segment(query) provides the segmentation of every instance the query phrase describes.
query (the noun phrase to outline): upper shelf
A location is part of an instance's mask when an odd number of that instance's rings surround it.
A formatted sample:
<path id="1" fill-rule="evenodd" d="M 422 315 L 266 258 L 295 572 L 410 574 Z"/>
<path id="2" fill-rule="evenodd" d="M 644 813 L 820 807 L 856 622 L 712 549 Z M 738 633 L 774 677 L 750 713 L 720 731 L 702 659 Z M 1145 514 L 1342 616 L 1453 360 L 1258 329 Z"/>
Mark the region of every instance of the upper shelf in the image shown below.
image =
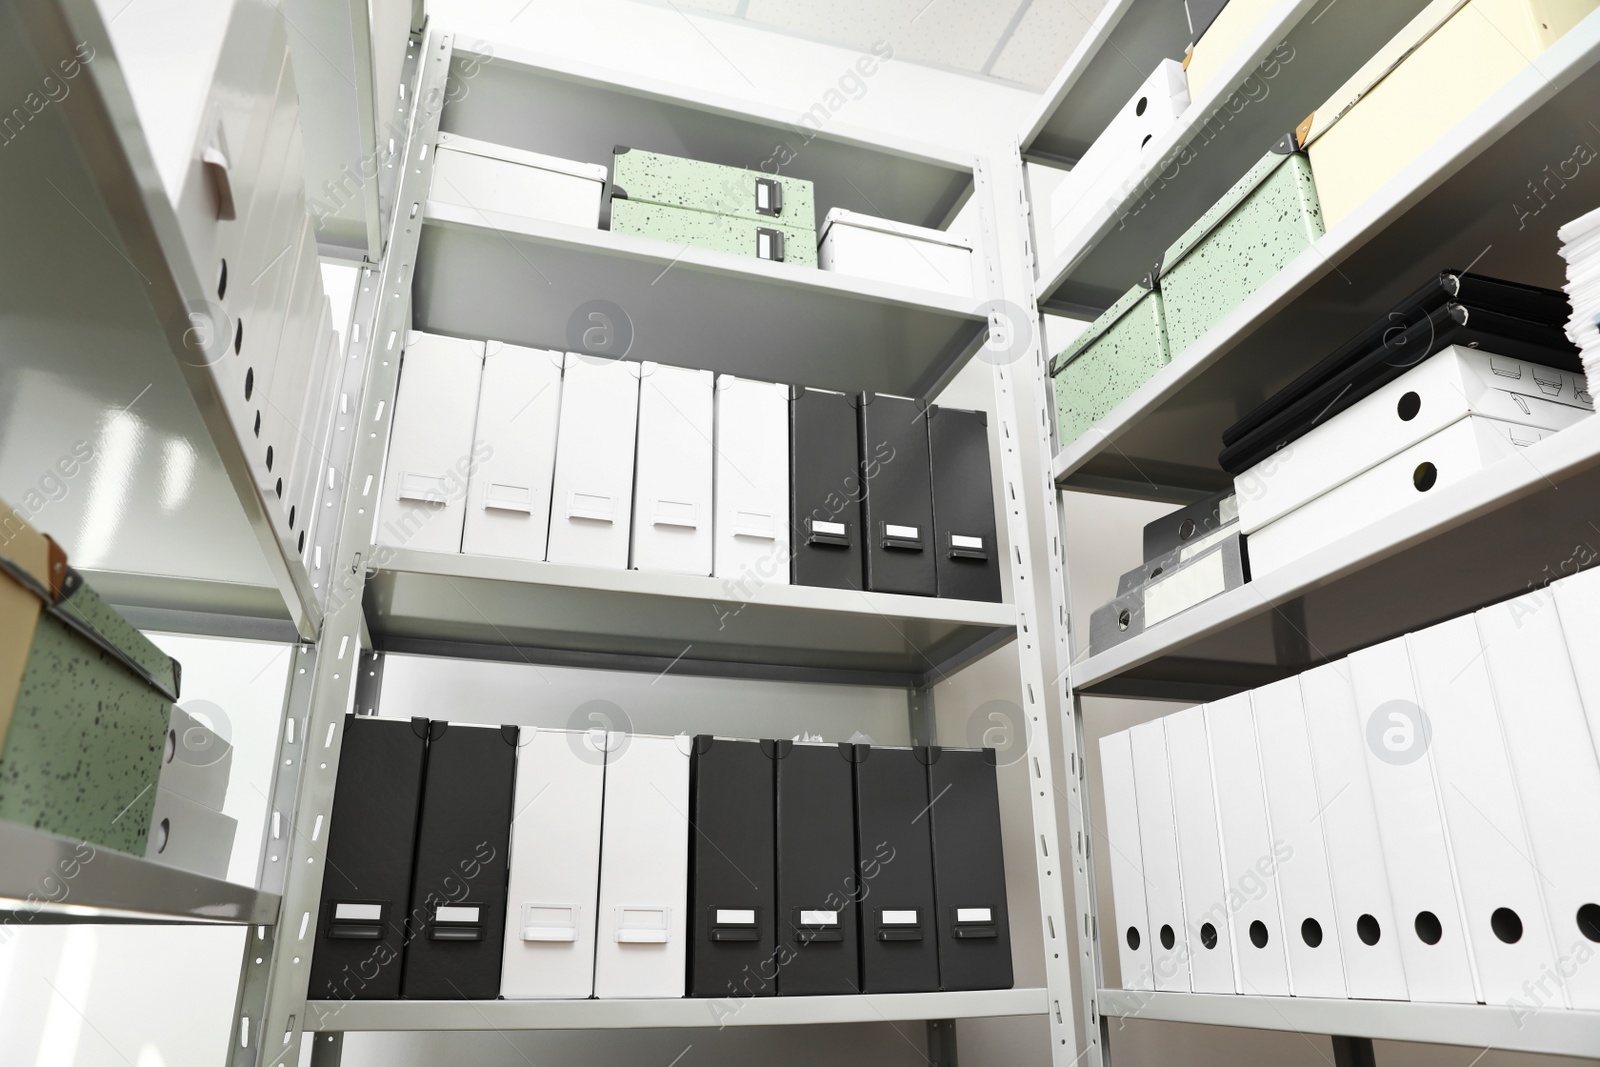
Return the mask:
<path id="1" fill-rule="evenodd" d="M 818 225 L 829 208 L 836 206 L 915 225 L 944 228 L 964 204 L 973 187 L 973 158 L 906 139 L 852 129 L 819 104 L 823 116 L 803 115 L 643 77 L 624 70 L 598 67 L 495 42 L 478 53 L 458 44 L 452 51 L 451 91 L 439 119 L 444 132 L 610 168 L 614 146 L 619 145 L 810 180 L 815 186 Z"/>
<path id="2" fill-rule="evenodd" d="M 1279 139 L 1302 121 L 1425 6 L 1428 0 L 1387 0 L 1383 3 L 1330 4 L 1325 0 L 1281 0 L 1172 128 L 1149 145 L 1122 198 L 1112 198 L 1085 228 L 1054 250 L 1052 262 L 1040 265 L 1039 303 L 1069 309 L 1103 309 L 1145 275 L 1156 260 Z M 1113 29 L 1133 36 L 1132 24 L 1150 23 L 1137 33 L 1138 53 L 1092 62 L 1083 79 L 1102 66 L 1118 75 L 1088 82 L 1090 114 L 1105 114 L 1091 131 L 1062 113 L 1078 114 L 1078 96 L 1070 84 L 1063 89 L 1063 100 L 1041 129 L 1080 129 L 1093 139 L 1163 58 L 1181 58 L 1188 39 L 1181 3 L 1139 0 Z M 1157 28 L 1169 46 L 1164 52 L 1157 47 Z"/>
<path id="3" fill-rule="evenodd" d="M 1204 602 L 1072 667 L 1073 684 L 1082 693 L 1204 700 L 1262 685 L 1356 650 L 1527 592 L 1584 565 L 1600 547 L 1593 502 L 1600 498 L 1600 417 L 1592 416 L 1453 485 L 1435 491 L 1390 516 L 1300 560 Z"/>
<path id="4" fill-rule="evenodd" d="M 1600 201 L 1600 168 L 1571 165 L 1576 147 L 1594 142 L 1593 103 L 1600 93 L 1600 12 L 1588 17 L 1354 212 L 1350 214 L 1107 415 L 1095 428 L 1061 450 L 1053 461 L 1056 481 L 1065 487 L 1160 499 L 1191 498 L 1232 484 L 1215 461 L 1224 429 L 1395 305 L 1427 277 L 1449 267 L 1559 289 L 1566 279 L 1556 229 Z M 1529 191 L 1534 179 L 1551 182 L 1543 199 Z M 1562 167 L 1560 179 L 1543 179 L 1546 167 Z"/>
<path id="5" fill-rule="evenodd" d="M 1047 1010 L 1047 991 L 1041 987 L 983 991 L 825 996 L 694 999 L 427 1001 L 388 1000 L 309 1001 L 305 1029 L 318 1032 L 380 1031 L 459 1031 L 553 1029 L 624 1029 L 827 1024 L 1040 1015 Z"/>
<path id="6" fill-rule="evenodd" d="M 168 867 L 144 859 L 0 820 L 0 913 L 17 924 L 100 922 L 273 924 L 276 920 L 279 897 L 252 888 Z"/>
<path id="7" fill-rule="evenodd" d="M 630 323 L 633 341 L 627 357 L 708 369 L 759 379 L 850 391 L 865 390 L 912 396 L 931 395 L 987 338 L 988 321 L 977 300 L 598 229 L 588 229 L 428 201 L 425 210 L 413 297 L 413 323 L 419 330 L 555 349 L 572 349 L 573 321 L 602 294 Z"/>
<path id="8" fill-rule="evenodd" d="M 585 567 L 380 547 L 374 551 L 378 569 L 368 583 L 367 617 L 375 648 L 384 651 L 444 654 L 598 667 L 905 687 L 931 683 L 1015 637 L 1015 611 L 1008 605 L 834 589 Z"/>

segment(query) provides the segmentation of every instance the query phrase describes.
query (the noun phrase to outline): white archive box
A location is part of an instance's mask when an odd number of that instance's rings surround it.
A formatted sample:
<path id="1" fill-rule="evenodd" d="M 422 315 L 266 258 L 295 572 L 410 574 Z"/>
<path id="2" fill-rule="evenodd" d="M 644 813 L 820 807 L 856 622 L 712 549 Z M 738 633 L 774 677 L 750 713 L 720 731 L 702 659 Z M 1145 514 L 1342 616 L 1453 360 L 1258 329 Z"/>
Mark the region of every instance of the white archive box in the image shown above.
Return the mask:
<path id="1" fill-rule="evenodd" d="M 1364 738 L 1351 726 L 1356 714 L 1347 661 L 1340 660 L 1306 671 L 1299 679 L 1319 803 L 1319 810 L 1338 922 L 1338 935 L 1350 998 L 1408 1000 L 1409 996 L 1376 813 L 1367 776 Z"/>
<path id="2" fill-rule="evenodd" d="M 1250 694 L 1241 693 L 1204 706 L 1226 881 L 1236 905 L 1233 912 L 1239 992 L 1249 995 L 1290 995 L 1289 979 L 1275 873 L 1283 860 L 1281 843 L 1272 839 L 1258 754 Z"/>
<path id="3" fill-rule="evenodd" d="M 1291 992 L 1294 996 L 1343 998 L 1349 995 L 1338 934 L 1338 915 L 1333 895 L 1299 680 L 1293 676 L 1250 692 L 1271 836 L 1275 846 L 1282 845 L 1283 858 L 1276 868 L 1277 886 L 1285 930 Z"/>
<path id="4" fill-rule="evenodd" d="M 193 800 L 157 786 L 145 854 L 145 858 L 160 864 L 219 879 L 227 878 L 237 824 L 236 820 Z"/>
<path id="5" fill-rule="evenodd" d="M 1428 732 L 1421 716 L 1406 642 L 1403 636 L 1357 651 L 1348 658 L 1354 703 L 1347 728 L 1361 738 L 1398 928 L 1398 937 L 1412 1001 L 1471 1003 L 1478 1001 L 1455 884 L 1455 875 L 1428 748 Z"/>
<path id="6" fill-rule="evenodd" d="M 734 580 L 749 576 L 763 583 L 788 584 L 790 576 L 789 542 L 788 387 L 721 374 L 716 377 L 715 404 L 715 518 L 713 575 Z"/>
<path id="7" fill-rule="evenodd" d="M 1185 924 L 1176 827 L 1165 731 L 1158 719 L 1131 728 L 1130 734 L 1147 914 L 1151 937 L 1150 952 L 1156 990 L 1190 991 L 1188 931 Z"/>
<path id="8" fill-rule="evenodd" d="M 401 366 L 384 479 L 384 497 L 376 534 L 379 544 L 452 553 L 460 552 L 469 476 L 476 460 L 474 433 L 484 349 L 483 342 L 413 332 L 408 335 Z"/>
<path id="9" fill-rule="evenodd" d="M 1477 611 L 1476 620 L 1532 847 L 1529 859 L 1537 871 L 1570 1008 L 1600 1010 L 1600 966 L 1573 964 L 1576 957 L 1595 954 L 1600 925 L 1600 849 L 1593 848 L 1595 812 L 1600 811 L 1600 764 L 1593 733 L 1600 710 L 1594 651 L 1600 638 L 1600 620 L 1596 616 L 1596 572 L 1586 571 L 1537 592 Z"/>
<path id="10" fill-rule="evenodd" d="M 442 132 L 435 149 L 434 170 L 428 198 L 462 206 L 472 211 L 513 215 L 597 229 L 608 171 L 605 166 L 577 162 Z"/>
<path id="11" fill-rule="evenodd" d="M 714 373 L 646 362 L 641 365 L 631 562 L 632 569 L 707 576 L 713 572 L 713 497 Z"/>
<path id="12" fill-rule="evenodd" d="M 1150 951 L 1150 940 L 1130 733 L 1126 730 L 1101 737 L 1099 744 L 1101 775 L 1105 802 L 1104 833 L 1112 878 L 1113 903 L 1117 925 L 1114 935 L 1119 954 L 1122 989 L 1154 990 Z"/>
<path id="13" fill-rule="evenodd" d="M 171 712 L 158 784 L 160 788 L 187 798 L 215 811 L 223 809 L 230 777 L 233 753 L 231 744 L 180 706 L 173 705 Z"/>
<path id="14" fill-rule="evenodd" d="M 564 369 L 553 482 L 547 558 L 548 562 L 620 569 L 627 568 L 632 505 L 634 459 L 639 391 L 639 364 L 566 353 Z"/>
<path id="15" fill-rule="evenodd" d="M 1163 60 L 1088 148 L 1050 196 L 1050 219 L 1055 249 L 1062 248 L 1131 177 L 1149 143 L 1177 121 L 1191 101 L 1188 83 L 1182 64 L 1174 60 Z"/>
<path id="16" fill-rule="evenodd" d="M 819 234 L 818 266 L 825 270 L 962 296 L 974 295 L 974 259 L 971 241 L 957 234 L 893 221 L 837 207 L 828 210 Z"/>
<path id="17" fill-rule="evenodd" d="M 1407 639 L 1419 701 L 1430 724 L 1428 745 L 1450 842 L 1475 970 L 1483 1000 L 1490 1004 L 1519 1004 L 1527 999 L 1523 984 L 1531 976 L 1555 971 L 1551 933 L 1541 897 L 1538 873 L 1528 861 L 1532 852 L 1476 625 L 1469 614 L 1412 634 Z"/>
<path id="18" fill-rule="evenodd" d="M 1379 521 L 1400 510 L 1429 493 L 1454 484 L 1495 463 L 1512 457 L 1518 449 L 1537 443 L 1552 431 L 1468 415 L 1249 535 L 1248 545 L 1252 577 L 1258 578 Z"/>
<path id="19" fill-rule="evenodd" d="M 594 992 L 596 905 L 598 894 L 606 732 L 600 730 L 580 731 L 523 727 L 519 730 L 515 795 L 510 843 L 510 859 L 501 994 L 506 999 L 587 998 Z"/>
<path id="20" fill-rule="evenodd" d="M 1165 729 L 1181 877 L 1182 902 L 1193 991 L 1230 994 L 1238 991 L 1233 961 L 1235 950 L 1218 827 L 1214 785 L 1212 779 L 1203 709 L 1197 706 L 1159 719 Z"/>
<path id="21" fill-rule="evenodd" d="M 1379 463 L 1471 414 L 1554 432 L 1587 418 L 1594 410 L 1582 375 L 1460 346 L 1450 346 L 1236 477 L 1235 484 L 1241 527 L 1249 535 Z"/>
<path id="22" fill-rule="evenodd" d="M 607 739 L 594 992 L 597 998 L 682 998 L 686 986 L 689 772 L 691 737 L 655 737 L 612 732 Z"/>
<path id="23" fill-rule="evenodd" d="M 486 341 L 475 436 L 482 454 L 470 477 L 461 552 L 542 561 L 546 558 L 564 353 Z"/>

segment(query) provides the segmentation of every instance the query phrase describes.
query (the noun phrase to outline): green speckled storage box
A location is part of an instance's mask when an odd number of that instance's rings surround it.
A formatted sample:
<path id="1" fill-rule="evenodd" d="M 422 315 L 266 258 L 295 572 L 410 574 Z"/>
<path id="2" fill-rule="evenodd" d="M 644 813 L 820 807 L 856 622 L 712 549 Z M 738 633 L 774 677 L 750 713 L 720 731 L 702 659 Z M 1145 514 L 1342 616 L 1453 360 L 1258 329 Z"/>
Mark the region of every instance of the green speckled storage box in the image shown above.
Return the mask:
<path id="1" fill-rule="evenodd" d="M 1293 149 L 1293 136 L 1285 137 L 1165 252 L 1160 270 L 1170 353 L 1177 356 L 1226 314 L 1262 286 L 1324 233 L 1324 225 L 1309 162 L 1303 153 Z"/>
<path id="2" fill-rule="evenodd" d="M 179 667 L 103 601 L 54 552 L 52 570 L 61 580 L 41 583 L 41 568 L 19 563 L 19 538 L 7 540 L 0 577 L 0 664 L 0 739 L 0 818 L 92 844 L 142 856 L 145 852 L 166 734 L 179 683 Z"/>
<path id="3" fill-rule="evenodd" d="M 784 227 L 816 231 L 813 184 L 806 180 L 618 146 L 615 150 L 612 177 L 615 195 L 637 203 L 651 203 L 755 220 L 771 220 Z"/>
<path id="4" fill-rule="evenodd" d="M 813 267 L 817 264 L 815 231 L 778 225 L 774 220 L 757 220 L 629 200 L 613 199 L 611 213 L 611 228 L 613 232 L 638 234 L 677 244 L 686 244 L 736 254 Z"/>
<path id="5" fill-rule="evenodd" d="M 1077 340 L 1052 360 L 1057 412 L 1058 445 L 1064 446 L 1080 436 L 1169 362 L 1163 293 L 1152 285 L 1154 279 L 1148 277 L 1104 312 Z"/>

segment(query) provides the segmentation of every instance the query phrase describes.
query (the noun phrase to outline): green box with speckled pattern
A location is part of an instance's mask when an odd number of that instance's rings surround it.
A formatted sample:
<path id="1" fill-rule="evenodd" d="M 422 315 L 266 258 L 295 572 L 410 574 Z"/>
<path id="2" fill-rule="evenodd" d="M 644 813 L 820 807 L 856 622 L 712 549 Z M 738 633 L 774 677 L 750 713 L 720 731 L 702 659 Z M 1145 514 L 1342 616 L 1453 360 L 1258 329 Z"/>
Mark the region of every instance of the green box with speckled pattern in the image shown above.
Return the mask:
<path id="1" fill-rule="evenodd" d="M 774 223 L 784 227 L 816 231 L 813 183 L 807 180 L 618 146 L 613 158 L 612 184 L 618 189 L 616 195 L 634 202 L 650 203 Z M 758 180 L 781 186 L 777 214 L 763 213 L 757 206 Z"/>
<path id="2" fill-rule="evenodd" d="M 1057 409 L 1058 444 L 1064 446 L 1079 437 L 1169 362 L 1162 291 L 1150 287 L 1147 282 L 1130 290 L 1096 320 L 1074 342 L 1051 361 Z"/>
<path id="3" fill-rule="evenodd" d="M 1324 225 L 1309 161 L 1301 151 L 1287 151 L 1287 138 L 1259 161 L 1238 183 L 1194 224 L 1163 256 L 1159 279 L 1164 298 L 1170 352 L 1177 356 L 1324 234 Z"/>
<path id="4" fill-rule="evenodd" d="M 0 818 L 96 845 L 142 856 L 145 850 L 165 740 L 178 684 L 178 666 L 84 584 L 77 584 L 60 603 L 39 613 L 12 718 L 0 749 Z M 85 634 L 85 627 L 101 637 L 103 645 Z"/>
<path id="5" fill-rule="evenodd" d="M 809 230 L 781 226 L 769 219 L 761 221 L 617 198 L 611 205 L 611 228 L 613 232 L 638 234 L 677 244 L 684 244 L 758 258 L 777 259 L 761 255 L 761 229 L 782 233 L 783 263 L 815 267 L 817 262 L 815 234 Z"/>

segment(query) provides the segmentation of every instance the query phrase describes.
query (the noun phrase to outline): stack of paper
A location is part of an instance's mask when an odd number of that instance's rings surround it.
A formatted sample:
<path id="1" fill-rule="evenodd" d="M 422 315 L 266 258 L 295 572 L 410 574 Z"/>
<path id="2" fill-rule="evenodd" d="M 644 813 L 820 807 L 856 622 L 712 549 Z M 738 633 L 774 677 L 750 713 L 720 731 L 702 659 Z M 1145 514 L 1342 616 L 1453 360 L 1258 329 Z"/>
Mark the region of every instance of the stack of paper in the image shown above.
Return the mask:
<path id="1" fill-rule="evenodd" d="M 1565 288 L 1572 306 L 1572 315 L 1567 327 L 1567 335 L 1581 350 L 1590 395 L 1600 386 L 1600 209 L 1596 209 L 1559 228 L 1558 235 L 1562 242 L 1560 253 L 1567 262 L 1567 282 Z"/>

